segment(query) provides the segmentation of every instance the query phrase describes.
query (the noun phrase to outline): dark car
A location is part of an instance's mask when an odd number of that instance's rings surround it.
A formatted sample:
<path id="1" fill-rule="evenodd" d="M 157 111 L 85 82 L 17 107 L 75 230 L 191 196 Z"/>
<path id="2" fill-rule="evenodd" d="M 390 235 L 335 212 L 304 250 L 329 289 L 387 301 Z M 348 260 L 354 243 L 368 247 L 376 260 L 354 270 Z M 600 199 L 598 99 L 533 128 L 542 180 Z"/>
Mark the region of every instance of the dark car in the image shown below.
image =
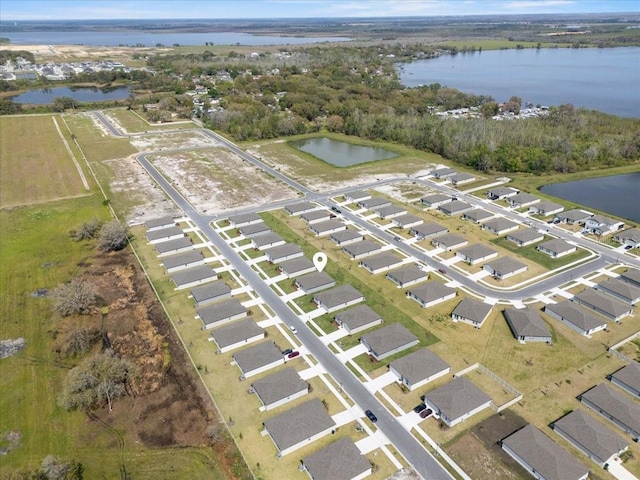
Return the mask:
<path id="1" fill-rule="evenodd" d="M 365 414 L 373 424 L 377 422 L 377 418 L 374 413 L 370 410 L 367 410 L 366 409 Z"/>
<path id="2" fill-rule="evenodd" d="M 415 413 L 419 413 L 421 412 L 427 408 L 425 404 L 424 403 L 420 403 L 422 404 L 418 404 L 416 407 L 415 406 L 413 410 Z"/>
<path id="3" fill-rule="evenodd" d="M 433 412 L 432 409 L 428 409 L 428 408 L 420 412 L 420 414 L 419 414 L 421 418 L 426 418 L 430 416 Z"/>
<path id="4" fill-rule="evenodd" d="M 289 348 L 282 351 L 282 353 L 283 356 L 286 356 L 292 353 L 293 351 L 293 349 Z"/>
<path id="5" fill-rule="evenodd" d="M 340 209 L 338 207 L 334 206 L 330 208 L 332 209 L 330 210 L 332 210 L 337 213 L 339 214 L 342 213 Z"/>
<path id="6" fill-rule="evenodd" d="M 290 359 L 294 358 L 300 355 L 300 352 L 298 351 L 293 351 L 289 353 L 287 357 Z"/>
<path id="7" fill-rule="evenodd" d="M 398 236 L 396 236 L 395 235 L 394 240 L 398 242 L 402 240 L 402 238 Z"/>
<path id="8" fill-rule="evenodd" d="M 629 250 L 633 248 L 633 245 L 628 245 L 624 247 L 625 250 Z"/>
<path id="9" fill-rule="evenodd" d="M 446 275 L 446 270 L 444 269 L 438 269 L 438 272 L 442 274 Z"/>

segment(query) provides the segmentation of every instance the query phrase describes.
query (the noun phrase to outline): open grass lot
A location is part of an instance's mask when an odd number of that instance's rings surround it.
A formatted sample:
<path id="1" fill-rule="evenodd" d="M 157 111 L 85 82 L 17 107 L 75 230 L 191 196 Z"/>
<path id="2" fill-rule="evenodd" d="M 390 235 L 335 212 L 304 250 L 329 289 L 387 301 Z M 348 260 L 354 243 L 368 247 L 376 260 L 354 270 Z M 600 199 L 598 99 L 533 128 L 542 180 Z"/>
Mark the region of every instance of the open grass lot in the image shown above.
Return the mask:
<path id="1" fill-rule="evenodd" d="M 0 169 L 2 173 L 0 180 L 0 208 L 37 203 L 58 199 L 73 197 L 89 193 L 82 183 L 82 179 L 72 158 L 65 146 L 64 138 L 71 148 L 74 156 L 81 161 L 80 157 L 60 116 L 56 115 L 44 115 L 40 116 L 0 116 L 0 130 L 2 134 L 0 145 Z M 80 168 L 84 168 L 83 161 Z M 60 130 L 59 134 L 56 123 Z"/>
<path id="2" fill-rule="evenodd" d="M 136 112 L 125 108 L 118 108 L 109 110 L 104 112 L 106 116 L 122 127 L 123 130 L 128 133 L 137 133 L 149 131 L 168 130 L 190 128 L 195 128 L 193 122 L 186 120 L 185 121 L 157 124 L 150 123 Z"/>

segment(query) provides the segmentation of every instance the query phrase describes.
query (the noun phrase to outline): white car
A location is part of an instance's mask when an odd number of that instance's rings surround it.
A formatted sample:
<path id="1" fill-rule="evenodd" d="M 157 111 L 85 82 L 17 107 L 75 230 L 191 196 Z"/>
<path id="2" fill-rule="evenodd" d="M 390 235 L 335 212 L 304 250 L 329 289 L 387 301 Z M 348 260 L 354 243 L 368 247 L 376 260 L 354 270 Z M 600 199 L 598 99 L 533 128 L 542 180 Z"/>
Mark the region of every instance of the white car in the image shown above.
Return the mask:
<path id="1" fill-rule="evenodd" d="M 297 334 L 297 330 L 293 325 L 289 325 L 288 327 L 293 334 Z"/>

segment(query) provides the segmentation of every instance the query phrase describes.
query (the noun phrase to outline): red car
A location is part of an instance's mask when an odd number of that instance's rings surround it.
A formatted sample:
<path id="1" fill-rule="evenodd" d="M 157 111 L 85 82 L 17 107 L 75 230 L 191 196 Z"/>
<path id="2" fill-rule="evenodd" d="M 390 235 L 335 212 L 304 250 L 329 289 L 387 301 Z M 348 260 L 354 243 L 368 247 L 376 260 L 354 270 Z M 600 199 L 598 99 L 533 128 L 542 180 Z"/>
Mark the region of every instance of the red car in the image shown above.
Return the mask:
<path id="1" fill-rule="evenodd" d="M 287 355 L 287 358 L 291 359 L 296 357 L 300 355 L 300 352 L 298 351 L 293 351 Z"/>

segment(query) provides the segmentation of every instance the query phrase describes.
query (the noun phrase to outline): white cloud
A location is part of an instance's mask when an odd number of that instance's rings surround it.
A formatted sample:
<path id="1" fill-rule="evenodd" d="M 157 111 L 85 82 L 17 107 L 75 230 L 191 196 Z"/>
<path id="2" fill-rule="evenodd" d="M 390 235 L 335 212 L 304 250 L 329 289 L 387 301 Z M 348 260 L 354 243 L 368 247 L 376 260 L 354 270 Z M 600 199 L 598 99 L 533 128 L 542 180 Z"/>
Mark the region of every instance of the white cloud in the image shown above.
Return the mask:
<path id="1" fill-rule="evenodd" d="M 505 2 L 504 7 L 507 8 L 516 10 L 527 9 L 527 10 L 534 9 L 538 10 L 542 8 L 556 7 L 560 6 L 563 7 L 571 5 L 575 3 L 574 1 L 564 0 L 513 0 L 515 1 Z"/>

